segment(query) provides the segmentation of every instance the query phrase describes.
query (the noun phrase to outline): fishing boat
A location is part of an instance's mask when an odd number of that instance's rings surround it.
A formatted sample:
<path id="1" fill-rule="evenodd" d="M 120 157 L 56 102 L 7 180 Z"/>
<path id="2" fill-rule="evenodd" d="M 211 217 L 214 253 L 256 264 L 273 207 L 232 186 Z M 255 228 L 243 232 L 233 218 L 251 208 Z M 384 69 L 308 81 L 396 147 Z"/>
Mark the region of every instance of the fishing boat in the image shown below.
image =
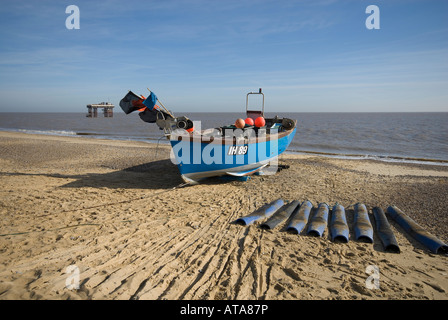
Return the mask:
<path id="1" fill-rule="evenodd" d="M 225 125 L 221 127 L 202 130 L 195 129 L 195 122 L 184 116 L 176 117 L 164 106 L 153 92 L 146 98 L 129 91 L 120 102 L 120 106 L 126 114 L 139 110 L 139 116 L 144 122 L 156 123 L 170 142 L 172 148 L 171 159 L 178 167 L 182 178 L 187 184 L 195 184 L 206 178 L 219 176 L 246 177 L 255 173 L 262 174 L 276 174 L 278 167 L 278 156 L 286 150 L 294 137 L 297 127 L 297 120 L 281 117 L 265 118 L 264 109 L 264 94 L 260 88 L 258 92 L 249 92 L 246 96 L 246 120 L 239 119 L 233 124 Z M 261 95 L 261 108 L 249 108 L 249 99 L 250 95 Z"/>

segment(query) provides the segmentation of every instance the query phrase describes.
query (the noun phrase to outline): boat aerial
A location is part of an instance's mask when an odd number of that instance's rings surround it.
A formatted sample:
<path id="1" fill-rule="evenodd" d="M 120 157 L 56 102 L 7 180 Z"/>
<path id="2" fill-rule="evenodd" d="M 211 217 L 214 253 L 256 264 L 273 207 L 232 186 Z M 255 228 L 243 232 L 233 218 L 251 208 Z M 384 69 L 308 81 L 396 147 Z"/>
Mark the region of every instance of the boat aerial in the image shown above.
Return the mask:
<path id="1" fill-rule="evenodd" d="M 260 88 L 258 92 L 249 92 L 246 96 L 246 120 L 238 119 L 234 124 L 203 130 L 195 130 L 193 121 L 184 116 L 176 117 L 169 111 L 163 105 L 153 92 L 146 98 L 129 91 L 120 102 L 120 106 L 126 114 L 139 110 L 139 116 L 144 122 L 156 123 L 170 142 L 172 149 L 172 161 L 178 166 L 181 176 L 186 183 L 194 184 L 206 178 L 220 176 L 246 177 L 257 172 L 264 174 L 272 174 L 277 172 L 277 164 L 278 156 L 285 151 L 291 142 L 296 132 L 297 120 L 277 117 L 269 118 L 264 118 L 264 94 Z M 262 95 L 262 105 L 260 110 L 249 110 L 249 99 L 250 95 Z"/>

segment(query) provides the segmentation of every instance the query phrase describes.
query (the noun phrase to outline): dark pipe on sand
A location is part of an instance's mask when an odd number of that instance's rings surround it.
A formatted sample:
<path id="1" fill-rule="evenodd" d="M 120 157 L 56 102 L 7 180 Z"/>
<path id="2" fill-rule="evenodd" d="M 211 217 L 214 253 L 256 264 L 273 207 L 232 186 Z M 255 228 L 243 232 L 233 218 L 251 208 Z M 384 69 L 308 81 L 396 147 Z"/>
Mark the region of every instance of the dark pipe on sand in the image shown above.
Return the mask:
<path id="1" fill-rule="evenodd" d="M 332 241 L 337 242 L 348 243 L 349 239 L 349 229 L 346 218 L 345 212 L 345 208 L 339 204 L 335 204 L 332 209 L 332 213 L 329 225 L 330 232 Z"/>
<path id="2" fill-rule="evenodd" d="M 282 207 L 265 222 L 260 226 L 263 229 L 272 229 L 276 227 L 276 226 L 290 217 L 293 212 L 300 203 L 297 199 L 291 202 L 291 203 L 283 205 Z"/>
<path id="3" fill-rule="evenodd" d="M 419 225 L 402 211 L 395 206 L 391 206 L 387 208 L 387 212 L 391 218 L 395 221 L 407 232 L 414 238 L 427 248 L 432 252 L 438 254 L 448 254 L 448 246 L 435 236 L 428 232 Z"/>
<path id="4" fill-rule="evenodd" d="M 355 239 L 362 242 L 373 243 L 373 228 L 370 222 L 366 206 L 363 204 L 358 203 L 355 204 L 354 221 L 354 225 Z"/>
<path id="5" fill-rule="evenodd" d="M 269 203 L 264 205 L 252 213 L 236 220 L 235 223 L 244 225 L 248 225 L 258 220 L 263 218 L 267 218 L 274 214 L 274 213 L 284 205 L 284 201 L 282 199 L 278 199 Z"/>
<path id="6" fill-rule="evenodd" d="M 300 234 L 306 225 L 308 221 L 311 210 L 313 206 L 311 202 L 307 200 L 302 202 L 303 203 L 299 206 L 295 208 L 297 209 L 292 213 L 291 218 L 289 222 L 287 227 L 287 231 L 298 234 Z"/>
<path id="7" fill-rule="evenodd" d="M 315 236 L 320 238 L 323 234 L 327 226 L 328 216 L 329 212 L 329 208 L 327 204 L 325 203 L 320 203 L 317 210 L 315 214 L 312 218 L 310 222 L 310 224 L 307 230 L 307 235 Z"/>
<path id="8" fill-rule="evenodd" d="M 373 210 L 374 217 L 375 217 L 377 233 L 381 241 L 386 252 L 399 253 L 401 252 L 396 239 L 390 225 L 384 212 L 380 207 L 374 207 Z"/>

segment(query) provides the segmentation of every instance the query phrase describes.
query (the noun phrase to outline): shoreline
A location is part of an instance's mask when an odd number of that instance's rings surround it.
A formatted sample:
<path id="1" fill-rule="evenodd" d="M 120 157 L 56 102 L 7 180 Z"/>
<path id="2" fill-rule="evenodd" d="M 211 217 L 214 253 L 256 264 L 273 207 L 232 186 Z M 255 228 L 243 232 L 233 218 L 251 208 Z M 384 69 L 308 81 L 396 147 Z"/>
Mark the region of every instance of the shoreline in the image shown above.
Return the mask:
<path id="1" fill-rule="evenodd" d="M 391 163 L 416 164 L 423 164 L 444 166 L 448 166 L 448 160 L 434 159 L 424 158 L 408 157 L 392 156 L 372 155 L 350 154 L 340 154 L 328 152 L 310 151 L 303 151 L 287 150 L 286 153 L 299 154 L 307 154 L 317 156 L 323 156 L 335 158 L 339 159 L 358 160 L 374 160 L 378 161 Z"/>
<path id="2" fill-rule="evenodd" d="M 370 211 L 375 205 L 385 209 L 390 205 L 396 205 L 424 228 L 446 243 L 448 239 L 448 194 L 448 167 L 423 164 L 394 163 L 374 160 L 341 159 L 312 155 L 282 154 L 278 162 L 290 166 L 272 176 L 254 176 L 245 182 L 214 179 L 195 186 L 179 187 L 182 183 L 177 167 L 169 159 L 170 146 L 143 142 L 0 132 L 0 216 L 0 299 L 80 299 L 257 300 L 325 300 L 448 299 L 448 256 L 430 253 L 394 222 L 390 221 L 401 251 L 397 254 L 385 252 L 375 231 L 373 244 L 359 242 L 353 239 L 353 204 L 363 202 Z M 278 198 L 288 201 L 309 199 L 315 207 L 323 201 L 332 206 L 337 202 L 345 207 L 350 228 L 350 241 L 346 244 L 332 243 L 327 229 L 322 238 L 291 234 L 279 227 L 273 230 L 263 230 L 258 223 L 248 226 L 234 225 L 235 220 Z M 67 269 L 74 265 L 80 270 L 80 289 L 66 287 Z M 381 285 L 376 290 L 366 286 L 368 266 L 378 266 Z"/>
<path id="3" fill-rule="evenodd" d="M 405 156 L 397 156 L 377 155 L 346 153 L 338 153 L 321 151 L 295 150 L 287 149 L 284 154 L 320 156 L 339 159 L 358 160 L 373 160 L 390 163 L 418 164 L 429 165 L 448 166 L 448 160 Z M 170 145 L 167 141 L 162 138 L 156 139 L 148 138 L 136 139 L 131 139 L 109 138 L 105 135 L 94 133 L 90 133 L 70 131 L 49 130 L 49 131 L 22 129 L 6 130 L 2 129 L 0 132 L 11 133 L 17 133 L 31 135 L 53 136 L 60 137 L 85 138 L 98 140 L 119 141 L 129 141 L 142 142 L 150 144 L 163 144 Z"/>

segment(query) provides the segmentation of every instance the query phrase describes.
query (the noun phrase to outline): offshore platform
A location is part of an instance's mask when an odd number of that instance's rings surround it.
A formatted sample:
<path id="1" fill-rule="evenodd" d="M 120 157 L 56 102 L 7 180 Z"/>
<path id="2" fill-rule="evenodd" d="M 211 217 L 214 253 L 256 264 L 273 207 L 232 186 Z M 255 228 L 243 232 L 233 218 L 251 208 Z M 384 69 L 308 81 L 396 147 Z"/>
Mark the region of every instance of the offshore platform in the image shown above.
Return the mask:
<path id="1" fill-rule="evenodd" d="M 103 110 L 104 117 L 113 117 L 113 109 L 115 106 L 109 102 L 100 102 L 102 103 L 94 104 L 88 104 L 87 106 L 88 112 L 86 116 L 87 117 L 97 117 L 98 115 L 98 108 L 102 108 Z"/>

